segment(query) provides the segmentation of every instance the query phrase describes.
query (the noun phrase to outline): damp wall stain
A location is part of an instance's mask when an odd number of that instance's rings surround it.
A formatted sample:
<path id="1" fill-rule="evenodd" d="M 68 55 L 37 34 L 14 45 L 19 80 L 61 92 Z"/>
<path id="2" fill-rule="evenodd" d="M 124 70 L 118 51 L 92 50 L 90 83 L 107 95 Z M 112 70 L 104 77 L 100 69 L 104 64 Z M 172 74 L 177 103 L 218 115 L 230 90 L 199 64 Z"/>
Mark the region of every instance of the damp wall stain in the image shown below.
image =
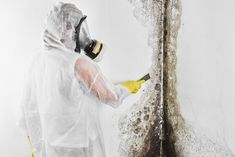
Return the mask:
<path id="1" fill-rule="evenodd" d="M 129 0 L 135 6 L 134 15 L 140 22 L 144 23 L 149 32 L 149 46 L 151 46 L 153 50 L 153 63 L 150 71 L 151 81 L 147 87 L 146 93 L 143 94 L 141 98 L 131 109 L 128 113 L 124 114 L 119 123 L 121 143 L 120 146 L 120 155 L 126 157 L 154 157 L 173 156 L 177 156 L 175 145 L 176 138 L 175 128 L 179 126 L 179 121 L 183 124 L 183 119 L 180 114 L 179 107 L 176 95 L 176 75 L 175 70 L 176 66 L 176 43 L 178 28 L 179 30 L 181 12 L 180 1 L 176 0 L 154 0 L 148 1 Z M 178 120 L 172 122 L 171 118 L 178 119 Z"/>
<path id="2" fill-rule="evenodd" d="M 199 156 L 208 157 L 217 156 L 230 157 L 234 157 L 230 150 L 211 140 L 204 135 L 193 126 L 184 120 L 180 111 L 180 105 L 177 99 L 177 92 L 176 88 L 177 82 L 176 70 L 177 58 L 176 54 L 177 44 L 177 37 L 180 26 L 181 10 L 181 4 L 180 0 L 129 0 L 134 7 L 134 15 L 136 19 L 145 25 L 149 33 L 148 45 L 152 47 L 153 55 L 152 66 L 149 73 L 151 78 L 147 85 L 146 92 L 141 96 L 140 100 L 133 105 L 131 109 L 121 117 L 119 121 L 120 137 L 121 141 L 119 150 L 122 157 L 195 157 Z"/>
<path id="3" fill-rule="evenodd" d="M 164 118 L 164 126 L 165 134 L 163 142 L 163 148 L 165 156 L 170 157 L 174 157 L 178 156 L 177 151 L 175 146 L 177 135 L 176 131 L 179 126 L 184 124 L 184 121 L 180 113 L 179 104 L 177 100 L 176 81 L 177 83 L 176 70 L 176 65 L 177 57 L 176 59 L 177 40 L 178 30 L 180 26 L 181 7 L 180 4 L 181 4 L 179 0 L 165 0 L 164 26 L 163 30 L 164 32 L 164 42 L 163 65 L 163 84 Z"/>
<path id="4" fill-rule="evenodd" d="M 150 76 L 150 80 L 146 82 L 146 89 L 139 100 L 134 104 L 132 106 L 129 111 L 122 116 L 119 121 L 120 137 L 121 141 L 119 149 L 120 151 L 120 156 L 125 157 L 143 157 L 147 156 L 151 157 L 158 156 L 162 156 L 162 140 L 164 136 L 163 133 L 163 67 L 163 35 L 162 31 L 163 25 L 163 13 L 164 9 L 163 0 L 144 0 L 146 1 L 138 0 L 129 0 L 134 6 L 134 16 L 147 28 L 149 36 L 148 41 L 148 45 L 152 48 L 153 54 L 152 65 L 149 72 Z"/>

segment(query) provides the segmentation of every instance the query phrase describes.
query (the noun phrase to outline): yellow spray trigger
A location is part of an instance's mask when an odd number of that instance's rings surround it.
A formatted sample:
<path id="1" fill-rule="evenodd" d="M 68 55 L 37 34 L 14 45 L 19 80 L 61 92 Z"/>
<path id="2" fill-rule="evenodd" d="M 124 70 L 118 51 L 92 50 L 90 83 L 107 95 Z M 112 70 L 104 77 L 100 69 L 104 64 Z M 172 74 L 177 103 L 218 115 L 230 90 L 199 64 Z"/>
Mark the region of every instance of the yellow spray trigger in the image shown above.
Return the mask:
<path id="1" fill-rule="evenodd" d="M 134 94 L 138 92 L 138 91 L 141 87 L 141 85 L 146 81 L 144 80 L 140 80 L 138 81 L 129 81 L 121 83 L 124 87 L 128 88 L 130 92 Z"/>
<path id="2" fill-rule="evenodd" d="M 30 137 L 28 135 L 28 140 L 29 142 L 32 155 L 32 157 L 34 157 L 34 152 L 32 143 Z"/>

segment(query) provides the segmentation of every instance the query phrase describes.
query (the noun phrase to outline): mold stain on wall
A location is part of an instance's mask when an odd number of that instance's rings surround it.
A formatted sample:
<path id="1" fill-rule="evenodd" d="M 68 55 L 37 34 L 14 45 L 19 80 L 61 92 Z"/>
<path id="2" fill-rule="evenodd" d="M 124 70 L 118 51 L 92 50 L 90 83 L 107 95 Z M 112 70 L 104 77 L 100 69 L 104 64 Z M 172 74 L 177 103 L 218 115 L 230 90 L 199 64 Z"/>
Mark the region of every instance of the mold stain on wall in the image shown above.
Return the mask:
<path id="1" fill-rule="evenodd" d="M 134 7 L 134 16 L 147 28 L 149 35 L 148 45 L 152 47 L 153 53 L 152 65 L 149 73 L 151 78 L 147 85 L 145 93 L 141 97 L 132 107 L 129 111 L 122 116 L 119 121 L 120 137 L 121 141 L 119 149 L 120 156 L 125 157 L 192 157 L 201 156 L 205 157 L 218 156 L 224 156 L 229 157 L 234 155 L 230 151 L 219 144 L 212 141 L 195 129 L 193 125 L 186 122 L 182 116 L 180 110 L 180 105 L 177 99 L 177 92 L 176 88 L 177 82 L 176 70 L 177 58 L 176 54 L 177 44 L 177 37 L 180 26 L 181 8 L 181 4 L 180 0 L 128 0 Z"/>

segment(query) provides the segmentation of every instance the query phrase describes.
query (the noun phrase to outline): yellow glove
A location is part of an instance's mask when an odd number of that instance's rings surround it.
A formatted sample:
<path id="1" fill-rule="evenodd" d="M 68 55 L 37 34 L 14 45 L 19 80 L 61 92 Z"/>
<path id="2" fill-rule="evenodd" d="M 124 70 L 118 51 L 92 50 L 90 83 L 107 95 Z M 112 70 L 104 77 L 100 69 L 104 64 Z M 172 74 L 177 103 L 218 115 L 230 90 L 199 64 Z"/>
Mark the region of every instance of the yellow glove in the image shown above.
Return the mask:
<path id="1" fill-rule="evenodd" d="M 134 94 L 138 92 L 138 91 L 141 87 L 141 85 L 146 81 L 144 80 L 140 80 L 138 81 L 129 81 L 121 83 L 121 85 L 122 85 L 127 88 L 128 88 L 130 92 Z"/>
<path id="2" fill-rule="evenodd" d="M 28 135 L 28 140 L 30 145 L 32 156 L 33 157 L 34 157 L 34 152 L 31 140 L 29 136 Z"/>

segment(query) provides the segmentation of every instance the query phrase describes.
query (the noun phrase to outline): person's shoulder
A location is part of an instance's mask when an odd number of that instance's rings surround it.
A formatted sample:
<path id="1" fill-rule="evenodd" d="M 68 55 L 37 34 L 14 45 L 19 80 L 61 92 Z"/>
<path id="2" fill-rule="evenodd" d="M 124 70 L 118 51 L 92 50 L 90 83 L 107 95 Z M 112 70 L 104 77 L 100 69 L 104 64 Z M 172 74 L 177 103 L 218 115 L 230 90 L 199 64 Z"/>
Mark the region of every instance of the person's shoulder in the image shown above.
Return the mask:
<path id="1" fill-rule="evenodd" d="M 35 54 L 35 61 L 42 62 L 44 62 L 46 64 L 60 64 L 67 61 L 66 60 L 67 57 L 60 53 L 58 50 L 54 49 L 49 50 L 45 49 L 43 49 L 39 51 L 37 52 L 39 53 Z"/>

